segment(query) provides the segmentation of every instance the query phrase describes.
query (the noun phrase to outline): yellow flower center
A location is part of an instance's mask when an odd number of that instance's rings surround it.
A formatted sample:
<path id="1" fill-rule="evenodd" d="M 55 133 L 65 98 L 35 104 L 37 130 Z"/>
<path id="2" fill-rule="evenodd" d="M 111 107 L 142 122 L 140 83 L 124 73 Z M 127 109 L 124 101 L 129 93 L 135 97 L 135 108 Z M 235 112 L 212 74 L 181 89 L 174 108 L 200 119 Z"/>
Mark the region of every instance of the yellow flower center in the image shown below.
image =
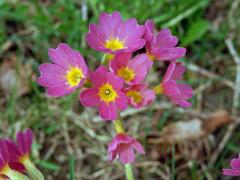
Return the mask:
<path id="1" fill-rule="evenodd" d="M 163 93 L 163 89 L 161 85 L 161 84 L 156 86 L 152 89 L 154 90 L 156 94 L 162 94 Z"/>
<path id="2" fill-rule="evenodd" d="M 154 59 L 155 61 L 155 56 L 149 52 L 147 51 L 146 53 L 149 59 L 153 61 Z"/>
<path id="3" fill-rule="evenodd" d="M 107 53 L 106 56 L 106 58 L 108 62 L 111 61 L 114 57 L 114 55 L 112 54 Z"/>
<path id="4" fill-rule="evenodd" d="M 6 174 L 10 169 L 11 168 L 7 165 L 3 166 L 0 170 L 0 174 Z M 1 176 L 0 178 L 1 180 Z"/>
<path id="5" fill-rule="evenodd" d="M 129 90 L 126 94 L 127 96 L 133 98 L 133 101 L 136 103 L 140 103 L 142 101 L 142 97 L 140 93 L 136 91 L 132 90 Z"/>
<path id="6" fill-rule="evenodd" d="M 114 39 L 111 39 L 106 41 L 105 44 L 105 48 L 113 50 L 113 51 L 118 50 L 124 48 L 124 42 L 119 40 L 118 38 Z"/>
<path id="7" fill-rule="evenodd" d="M 115 100 L 118 96 L 118 95 L 114 89 L 113 88 L 111 84 L 107 83 L 105 84 L 103 84 L 99 89 L 98 96 L 99 96 L 101 101 L 103 101 L 107 103 L 115 101 Z"/>
<path id="8" fill-rule="evenodd" d="M 20 157 L 19 156 L 18 162 L 22 163 L 23 165 L 25 161 L 28 160 L 29 160 L 29 154 L 26 154 L 24 155 Z"/>
<path id="9" fill-rule="evenodd" d="M 84 76 L 82 70 L 77 67 L 73 67 L 68 71 L 67 72 L 67 73 L 65 77 L 67 81 L 68 85 L 70 85 L 72 87 L 77 86 L 81 80 Z"/>
<path id="10" fill-rule="evenodd" d="M 127 67 L 122 67 L 124 68 L 120 68 L 117 73 L 119 77 L 120 77 L 126 81 L 127 82 L 129 82 L 134 79 L 135 75 L 135 72 L 131 69 Z"/>

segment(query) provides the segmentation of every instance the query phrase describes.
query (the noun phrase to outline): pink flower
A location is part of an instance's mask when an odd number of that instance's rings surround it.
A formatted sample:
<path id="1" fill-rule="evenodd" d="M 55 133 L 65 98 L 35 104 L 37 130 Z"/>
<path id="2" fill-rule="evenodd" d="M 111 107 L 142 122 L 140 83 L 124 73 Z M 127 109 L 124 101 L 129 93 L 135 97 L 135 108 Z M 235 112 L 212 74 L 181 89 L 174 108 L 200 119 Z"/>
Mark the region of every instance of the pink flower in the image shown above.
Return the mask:
<path id="1" fill-rule="evenodd" d="M 5 141 L 7 145 L 9 154 L 9 158 L 10 162 L 15 162 L 24 164 L 24 161 L 29 160 L 29 155 L 30 155 L 33 138 L 34 137 L 33 132 L 29 129 L 27 129 L 23 132 L 18 132 L 17 135 L 17 144 L 13 141 L 10 139 L 5 140 Z"/>
<path id="2" fill-rule="evenodd" d="M 117 118 L 118 109 L 123 110 L 127 108 L 127 99 L 125 95 L 122 91 L 123 85 L 123 81 L 112 73 L 107 71 L 106 67 L 100 66 L 95 72 L 91 73 L 89 77 L 91 82 L 94 86 L 88 89 L 87 89 L 80 94 L 80 100 L 83 105 L 86 106 L 92 107 L 93 106 L 97 106 L 100 116 L 105 120 L 113 120 Z"/>
<path id="3" fill-rule="evenodd" d="M 108 150 L 109 160 L 112 161 L 118 156 L 120 160 L 123 164 L 131 163 L 135 161 L 134 148 L 138 153 L 143 154 L 145 154 L 145 152 L 141 144 L 136 140 L 130 136 L 127 135 L 123 133 L 120 133 L 119 135 L 118 133 L 108 146 Z"/>
<path id="4" fill-rule="evenodd" d="M 65 95 L 70 93 L 74 91 L 76 88 L 81 87 L 88 75 L 88 69 L 86 64 L 83 58 L 80 53 L 70 48 L 67 44 L 62 43 L 61 42 L 56 49 L 49 49 L 48 54 L 53 63 L 47 63 L 40 65 L 39 70 L 40 68 L 41 76 L 37 79 L 38 84 L 47 88 L 47 94 L 51 96 L 56 96 L 56 97 Z"/>
<path id="5" fill-rule="evenodd" d="M 5 142 L 5 141 L 0 139 L 0 174 L 5 174 L 6 170 L 7 172 L 9 168 L 8 164 L 9 160 L 9 157 L 6 143 Z"/>
<path id="6" fill-rule="evenodd" d="M 232 159 L 230 164 L 232 169 L 223 169 L 223 175 L 232 176 L 240 176 L 240 154 L 237 159 Z"/>
<path id="7" fill-rule="evenodd" d="M 99 25 L 94 24 L 90 24 L 89 27 L 89 31 L 86 38 L 87 42 L 91 48 L 98 50 L 96 51 L 101 51 L 106 53 L 115 54 L 119 52 L 124 52 L 128 51 L 132 52 L 137 50 L 143 47 L 145 43 L 145 41 L 142 37 L 144 33 L 144 26 L 142 26 L 138 25 L 136 19 L 132 18 L 127 20 L 126 22 L 122 21 L 121 14 L 118 12 L 114 12 L 110 15 L 104 12 L 100 14 L 99 21 Z"/>
<path id="8" fill-rule="evenodd" d="M 178 38 L 174 36 L 172 36 L 171 32 L 169 29 L 165 29 L 161 30 L 155 37 L 154 30 L 154 25 L 152 20 L 148 20 L 145 24 L 145 32 L 144 37 L 146 41 L 146 50 L 148 55 L 150 59 L 155 60 L 160 60 L 164 61 L 169 60 L 176 59 L 180 58 L 184 56 L 186 52 L 186 49 L 181 47 L 174 47 L 176 46 L 178 42 Z"/>
<path id="9" fill-rule="evenodd" d="M 147 85 L 145 84 L 135 84 L 125 89 L 125 94 L 127 95 L 128 99 L 128 103 L 134 107 L 135 108 L 140 108 L 150 104 L 155 98 L 155 92 L 153 90 L 149 89 L 147 89 Z"/>
<path id="10" fill-rule="evenodd" d="M 114 71 L 114 74 L 121 78 L 126 82 L 124 83 L 131 84 L 139 83 L 143 80 L 144 80 L 147 74 L 153 63 L 154 62 L 150 61 L 146 54 L 140 54 L 131 59 L 132 55 L 132 53 L 120 53 L 116 55 L 113 60 L 110 61 L 110 68 L 113 73 Z"/>
<path id="11" fill-rule="evenodd" d="M 8 139 L 4 140 L 7 146 L 9 155 L 9 165 L 11 168 L 20 172 L 22 172 L 26 171 L 24 164 L 28 161 L 30 161 L 29 154 L 30 156 L 32 142 L 33 140 L 33 132 L 29 129 L 28 129 L 24 131 L 26 132 L 18 132 L 17 135 L 17 144 L 13 141 L 10 139 Z"/>
<path id="12" fill-rule="evenodd" d="M 175 60 L 172 60 L 163 78 L 163 80 L 158 89 L 156 87 L 156 91 L 158 91 L 164 94 L 169 97 L 172 102 L 186 108 L 191 106 L 191 103 L 187 101 L 187 100 L 193 96 L 193 92 L 191 87 L 189 85 L 183 84 L 177 84 L 177 82 L 175 81 L 182 79 L 182 76 L 185 71 L 185 67 L 179 61 L 177 64 Z"/>
<path id="13" fill-rule="evenodd" d="M 9 139 L 5 140 L 5 142 L 7 145 L 8 150 L 9 154 L 9 166 L 13 169 L 17 170 L 21 172 L 27 172 L 28 176 L 29 174 L 30 179 L 43 180 L 44 178 L 42 174 L 35 166 L 31 161 L 30 158 L 31 147 L 32 145 L 34 135 L 32 131 L 30 129 L 26 129 L 25 131 L 17 133 L 17 143 Z"/>
<path id="14" fill-rule="evenodd" d="M 8 173 L 10 170 L 10 168 L 14 170 L 16 170 L 20 172 L 24 172 L 25 170 L 24 166 L 22 164 L 18 163 L 11 163 L 11 158 L 12 158 L 10 153 L 9 153 L 7 145 L 6 140 L 1 140 L 0 138 L 0 174 L 4 175 L 8 174 Z M 4 176 L 2 177 L 7 177 L 5 176 Z"/>

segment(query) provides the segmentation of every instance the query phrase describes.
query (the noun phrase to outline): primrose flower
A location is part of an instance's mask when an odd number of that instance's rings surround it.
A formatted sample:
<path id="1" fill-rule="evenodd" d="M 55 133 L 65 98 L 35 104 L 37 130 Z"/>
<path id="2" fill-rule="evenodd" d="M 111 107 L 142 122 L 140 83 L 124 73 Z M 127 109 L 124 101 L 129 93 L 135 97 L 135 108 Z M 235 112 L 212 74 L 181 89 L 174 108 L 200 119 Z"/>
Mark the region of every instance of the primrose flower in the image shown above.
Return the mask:
<path id="1" fill-rule="evenodd" d="M 169 97 L 172 102 L 186 108 L 191 106 L 191 103 L 187 101 L 187 100 L 193 96 L 193 92 L 191 87 L 189 85 L 183 84 L 177 84 L 177 82 L 175 81 L 182 79 L 182 76 L 185 71 L 185 67 L 183 66 L 181 62 L 177 62 L 177 64 L 175 60 L 172 60 L 163 78 L 163 80 L 161 84 L 159 86 L 155 87 L 155 91 L 158 93 L 162 93 Z"/>
<path id="2" fill-rule="evenodd" d="M 148 55 L 151 60 L 156 60 L 169 61 L 173 59 L 177 59 L 183 57 L 186 53 L 186 49 L 181 47 L 174 47 L 176 46 L 178 42 L 178 38 L 176 36 L 172 36 L 171 32 L 169 29 L 165 29 L 161 30 L 155 37 L 154 30 L 154 25 L 152 20 L 148 20 L 145 24 L 145 32 L 144 37 L 146 41 L 146 50 Z"/>
<path id="3" fill-rule="evenodd" d="M 10 162 L 16 162 L 24 164 L 25 161 L 29 160 L 29 155 L 30 155 L 33 138 L 33 132 L 29 129 L 28 129 L 24 132 L 18 132 L 17 135 L 17 144 L 13 141 L 10 139 L 6 139 L 5 141 L 7 145 L 9 154 L 10 154 L 9 159 L 10 157 Z"/>
<path id="4" fill-rule="evenodd" d="M 140 83 L 146 76 L 153 63 L 154 62 L 150 61 L 146 54 L 140 54 L 131 59 L 132 55 L 132 53 L 119 53 L 114 57 L 112 61 L 110 61 L 110 68 L 113 73 L 114 71 L 114 74 L 121 78 L 126 82 L 124 83 L 131 84 Z"/>
<path id="5" fill-rule="evenodd" d="M 6 142 L 4 140 L 0 139 L 0 179 L 6 179 L 21 180 L 28 180 L 28 178 L 20 173 L 16 171 L 11 169 L 9 163 L 9 154 Z"/>
<path id="6" fill-rule="evenodd" d="M 124 52 L 128 51 L 132 52 L 137 50 L 143 47 L 145 43 L 145 41 L 142 37 L 145 31 L 144 26 L 140 25 L 138 25 L 136 19 L 132 18 L 122 22 L 122 18 L 120 13 L 118 12 L 114 12 L 110 15 L 104 12 L 100 14 L 99 21 L 99 25 L 94 24 L 90 24 L 89 27 L 89 31 L 86 38 L 87 42 L 91 48 L 95 49 L 98 51 L 100 51 L 111 54 L 115 54 L 119 52 Z"/>
<path id="7" fill-rule="evenodd" d="M 108 146 L 108 152 L 109 160 L 112 161 L 118 156 L 120 160 L 123 164 L 126 164 L 134 162 L 135 160 L 134 150 L 141 154 L 145 154 L 145 152 L 141 144 L 136 140 L 130 136 L 127 135 L 123 133 L 118 133 Z"/>
<path id="8" fill-rule="evenodd" d="M 231 165 L 231 169 L 223 169 L 223 175 L 232 176 L 240 176 L 240 156 L 239 154 L 238 158 L 236 158 L 232 159 L 230 165 Z"/>
<path id="9" fill-rule="evenodd" d="M 128 99 L 128 103 L 134 107 L 135 108 L 140 108 L 150 104 L 155 98 L 155 92 L 153 90 L 149 89 L 147 89 L 147 85 L 145 84 L 135 84 L 131 86 L 130 86 L 124 90 L 126 95 L 127 95 Z"/>
<path id="10" fill-rule="evenodd" d="M 100 66 L 95 72 L 91 73 L 90 72 L 89 78 L 93 86 L 92 88 L 87 89 L 80 94 L 80 100 L 83 105 L 86 106 L 92 107 L 93 106 L 97 106 L 101 118 L 105 120 L 113 120 L 117 118 L 118 110 L 125 110 L 127 107 L 127 98 L 121 89 L 123 88 L 123 80 L 112 73 L 107 71 L 106 67 Z"/>
<path id="11" fill-rule="evenodd" d="M 32 145 L 34 135 L 32 131 L 29 129 L 27 129 L 23 132 L 18 132 L 17 135 L 17 144 L 13 141 L 9 139 L 6 139 L 5 142 L 7 146 L 9 154 L 9 165 L 12 167 L 16 167 L 16 165 L 18 165 L 18 169 L 23 167 L 19 167 L 19 165 L 23 165 L 24 171 L 28 171 L 27 172 L 31 178 L 31 179 L 42 180 L 44 179 L 43 175 L 41 173 L 34 165 L 31 161 L 30 158 L 31 147 Z"/>
<path id="12" fill-rule="evenodd" d="M 41 76 L 37 79 L 38 84 L 47 88 L 47 94 L 51 96 L 57 96 L 55 97 L 62 96 L 68 94 L 72 92 L 77 88 L 82 86 L 88 75 L 88 69 L 86 64 L 83 58 L 80 53 L 70 48 L 67 44 L 62 43 L 61 42 L 56 49 L 49 49 L 48 54 L 53 63 L 47 63 L 40 65 L 39 69 L 41 73 Z"/>
<path id="13" fill-rule="evenodd" d="M 8 157 L 9 159 L 7 147 L 4 141 L 0 139 L 0 174 L 6 174 L 6 170 L 7 172 L 9 168 L 8 163 Z"/>

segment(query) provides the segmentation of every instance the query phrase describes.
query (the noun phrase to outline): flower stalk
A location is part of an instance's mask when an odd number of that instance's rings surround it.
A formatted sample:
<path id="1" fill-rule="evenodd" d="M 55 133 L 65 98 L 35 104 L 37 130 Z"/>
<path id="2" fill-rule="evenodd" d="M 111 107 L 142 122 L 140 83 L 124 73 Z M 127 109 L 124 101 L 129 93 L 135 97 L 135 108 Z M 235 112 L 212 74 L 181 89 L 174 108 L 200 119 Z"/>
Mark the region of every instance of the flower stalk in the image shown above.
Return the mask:
<path id="1" fill-rule="evenodd" d="M 125 164 L 125 172 L 127 180 L 134 180 L 134 178 L 131 164 Z"/>
<path id="2" fill-rule="evenodd" d="M 27 172 L 29 175 L 31 179 L 36 180 L 44 180 L 44 176 L 42 174 L 29 159 L 24 162 L 25 169 L 26 167 Z"/>
<path id="3" fill-rule="evenodd" d="M 122 120 L 119 118 L 117 119 L 113 122 L 114 124 L 115 131 L 118 133 L 125 133 Z"/>
<path id="4" fill-rule="evenodd" d="M 7 176 L 12 180 L 28 180 L 30 179 L 26 176 L 16 171 L 11 169 L 8 167 L 7 166 L 7 170 L 3 173 Z"/>

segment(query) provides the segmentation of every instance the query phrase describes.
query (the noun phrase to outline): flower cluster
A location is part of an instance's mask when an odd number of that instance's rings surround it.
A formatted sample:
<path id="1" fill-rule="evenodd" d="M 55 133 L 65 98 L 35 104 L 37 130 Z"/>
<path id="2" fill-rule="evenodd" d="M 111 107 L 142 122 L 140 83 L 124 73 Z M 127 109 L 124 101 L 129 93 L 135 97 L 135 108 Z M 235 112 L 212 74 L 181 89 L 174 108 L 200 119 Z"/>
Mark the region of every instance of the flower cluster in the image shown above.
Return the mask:
<path id="1" fill-rule="evenodd" d="M 177 37 L 173 36 L 169 29 L 164 29 L 155 35 L 153 22 L 149 20 L 143 25 L 139 25 L 135 19 L 131 18 L 125 21 L 123 21 L 120 12 L 115 12 L 108 14 L 104 12 L 99 16 L 99 24 L 90 24 L 86 40 L 90 47 L 96 50 L 104 53 L 101 65 L 94 71 L 89 70 L 84 59 L 79 52 L 75 51 L 66 44 L 62 43 L 55 49 L 49 49 L 48 53 L 52 63 L 41 64 L 40 69 L 41 75 L 37 80 L 39 85 L 46 87 L 46 91 L 48 95 L 58 97 L 68 94 L 81 87 L 83 89 L 80 94 L 80 100 L 81 104 L 87 107 L 97 107 L 101 119 L 113 121 L 117 132 L 116 136 L 108 146 L 109 160 L 111 161 L 118 157 L 122 163 L 126 164 L 134 161 L 134 150 L 142 154 L 145 153 L 143 148 L 139 142 L 125 133 L 123 129 L 123 124 L 119 115 L 121 111 L 125 110 L 129 106 L 136 108 L 141 108 L 148 105 L 154 101 L 157 95 L 164 94 L 174 103 L 184 107 L 188 107 L 192 104 L 187 100 L 193 96 L 191 87 L 176 81 L 181 80 L 185 69 L 182 62 L 177 62 L 179 58 L 183 57 L 186 53 L 186 49 L 181 47 L 176 47 L 178 41 Z M 169 66 L 162 80 L 154 86 L 152 86 L 146 82 L 146 78 L 153 65 L 155 60 L 164 61 L 168 61 Z"/>
<path id="2" fill-rule="evenodd" d="M 33 138 L 33 132 L 29 129 L 28 129 L 23 132 L 19 132 L 17 133 L 16 142 L 10 139 L 0 139 L 0 179 L 5 177 L 11 179 L 28 180 L 29 178 L 31 179 L 40 180 L 44 180 L 44 178 L 40 171 L 33 164 L 30 159 L 30 155 Z M 24 176 L 27 175 L 29 176 Z"/>

